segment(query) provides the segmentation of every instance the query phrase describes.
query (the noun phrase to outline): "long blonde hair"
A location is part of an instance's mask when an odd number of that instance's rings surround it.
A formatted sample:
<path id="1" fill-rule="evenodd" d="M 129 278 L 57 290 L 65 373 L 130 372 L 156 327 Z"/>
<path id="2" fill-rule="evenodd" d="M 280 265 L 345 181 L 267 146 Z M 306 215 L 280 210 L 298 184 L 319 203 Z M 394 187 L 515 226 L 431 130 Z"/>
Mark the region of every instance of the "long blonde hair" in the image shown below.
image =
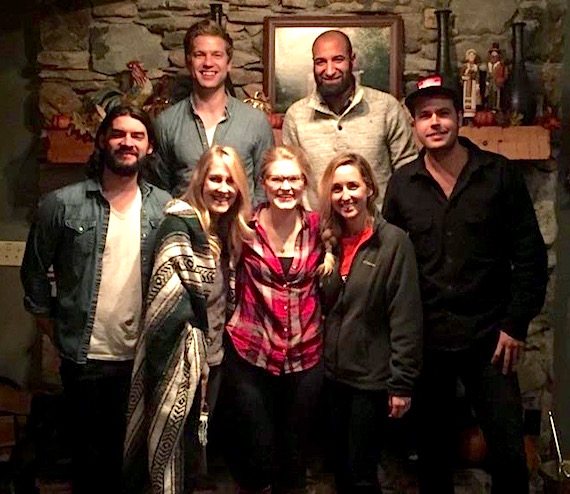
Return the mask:
<path id="1" fill-rule="evenodd" d="M 222 216 L 223 220 L 229 227 L 228 241 L 230 260 L 235 264 L 240 257 L 243 241 L 249 239 L 253 233 L 248 224 L 251 214 L 251 205 L 248 181 L 241 158 L 232 147 L 226 146 L 214 145 L 202 155 L 196 166 L 187 189 L 181 199 L 187 202 L 194 208 L 201 225 L 207 236 L 209 244 L 215 259 L 220 260 L 222 245 L 219 232 L 214 230 L 210 213 L 203 195 L 203 189 L 206 178 L 212 165 L 216 163 L 220 163 L 227 166 L 237 190 L 236 200 L 227 213 Z"/>
<path id="2" fill-rule="evenodd" d="M 375 202 L 379 194 L 378 187 L 371 167 L 367 160 L 362 156 L 356 153 L 343 153 L 334 158 L 327 166 L 323 174 L 319 184 L 319 200 L 321 224 L 321 238 L 325 247 L 325 254 L 323 262 L 318 269 L 318 273 L 322 276 L 327 276 L 332 273 L 336 260 L 333 250 L 337 244 L 342 235 L 343 220 L 332 207 L 331 196 L 333 177 L 335 172 L 339 167 L 348 165 L 353 166 L 358 169 L 363 181 L 371 192 L 367 199 L 367 212 L 372 218 L 375 214 Z"/>
<path id="3" fill-rule="evenodd" d="M 295 162 L 299 167 L 305 179 L 305 193 L 315 190 L 313 173 L 308 159 L 304 151 L 299 147 L 284 145 L 278 145 L 268 149 L 264 155 L 259 176 L 259 180 L 265 180 L 269 168 L 274 162 L 282 160 L 287 160 Z"/>

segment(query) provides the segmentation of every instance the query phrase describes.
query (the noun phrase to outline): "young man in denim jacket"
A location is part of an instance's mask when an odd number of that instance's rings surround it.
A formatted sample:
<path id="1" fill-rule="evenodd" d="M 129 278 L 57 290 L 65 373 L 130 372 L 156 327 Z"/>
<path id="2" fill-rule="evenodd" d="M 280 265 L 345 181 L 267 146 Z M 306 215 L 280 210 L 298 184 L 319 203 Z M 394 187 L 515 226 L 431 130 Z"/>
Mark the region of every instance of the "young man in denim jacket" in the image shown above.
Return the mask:
<path id="1" fill-rule="evenodd" d="M 73 468 L 73 492 L 78 493 L 119 492 L 128 391 L 146 284 L 151 266 L 154 235 L 169 194 L 140 180 L 140 170 L 151 159 L 155 143 L 155 134 L 149 117 L 143 111 L 127 106 L 118 106 L 110 111 L 97 131 L 95 151 L 89 161 L 88 179 L 49 193 L 41 200 L 29 235 L 21 271 L 21 277 L 25 292 L 25 308 L 35 316 L 38 328 L 54 342 L 61 356 L 60 373 L 68 406 Z M 56 294 L 53 298 L 48 271 L 51 266 L 54 271 Z"/>

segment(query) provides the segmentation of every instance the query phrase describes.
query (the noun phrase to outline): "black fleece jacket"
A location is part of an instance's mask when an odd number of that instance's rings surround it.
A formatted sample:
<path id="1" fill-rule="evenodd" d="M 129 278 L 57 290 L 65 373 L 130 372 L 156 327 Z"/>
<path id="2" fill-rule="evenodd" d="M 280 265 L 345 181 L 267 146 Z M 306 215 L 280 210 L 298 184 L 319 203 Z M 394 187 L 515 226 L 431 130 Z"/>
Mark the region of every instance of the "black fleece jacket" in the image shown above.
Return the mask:
<path id="1" fill-rule="evenodd" d="M 422 351 L 422 312 L 415 255 L 411 242 L 402 230 L 386 222 L 378 212 L 374 225 L 373 235 L 358 249 L 346 280 L 341 280 L 338 261 L 333 273 L 321 281 L 323 309 L 325 317 L 325 373 L 328 378 L 365 390 L 386 390 L 392 396 L 411 396 L 412 389 L 420 371 Z"/>

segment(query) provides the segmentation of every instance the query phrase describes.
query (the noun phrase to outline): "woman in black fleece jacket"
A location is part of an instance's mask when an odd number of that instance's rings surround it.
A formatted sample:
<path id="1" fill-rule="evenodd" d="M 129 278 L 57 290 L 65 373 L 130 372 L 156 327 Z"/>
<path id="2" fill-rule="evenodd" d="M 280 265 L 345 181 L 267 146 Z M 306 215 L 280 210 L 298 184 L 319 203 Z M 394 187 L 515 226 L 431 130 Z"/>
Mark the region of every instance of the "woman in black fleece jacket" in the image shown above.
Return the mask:
<path id="1" fill-rule="evenodd" d="M 404 232 L 384 220 L 375 205 L 378 190 L 370 164 L 360 155 L 349 153 L 337 156 L 326 168 L 320 184 L 322 235 L 327 251 L 321 270 L 322 301 L 325 318 L 325 386 L 333 429 L 335 482 L 339 494 L 381 493 L 377 477 L 377 466 L 382 438 L 388 417 L 400 418 L 410 408 L 412 389 L 420 371 L 422 347 L 422 313 L 415 256 L 412 244 Z"/>

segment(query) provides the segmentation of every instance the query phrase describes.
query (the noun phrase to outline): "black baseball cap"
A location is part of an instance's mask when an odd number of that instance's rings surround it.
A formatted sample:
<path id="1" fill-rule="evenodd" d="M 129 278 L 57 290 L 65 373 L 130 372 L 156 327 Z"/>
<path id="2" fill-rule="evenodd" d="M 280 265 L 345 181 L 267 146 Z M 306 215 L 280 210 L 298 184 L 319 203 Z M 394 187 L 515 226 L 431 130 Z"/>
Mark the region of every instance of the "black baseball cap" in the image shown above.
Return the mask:
<path id="1" fill-rule="evenodd" d="M 461 105 L 457 91 L 455 81 L 446 76 L 439 74 L 433 74 L 419 80 L 416 85 L 416 90 L 407 96 L 405 100 L 405 104 L 412 114 L 414 114 L 415 102 L 419 97 L 442 96 L 450 97 L 457 111 L 461 111 Z"/>

